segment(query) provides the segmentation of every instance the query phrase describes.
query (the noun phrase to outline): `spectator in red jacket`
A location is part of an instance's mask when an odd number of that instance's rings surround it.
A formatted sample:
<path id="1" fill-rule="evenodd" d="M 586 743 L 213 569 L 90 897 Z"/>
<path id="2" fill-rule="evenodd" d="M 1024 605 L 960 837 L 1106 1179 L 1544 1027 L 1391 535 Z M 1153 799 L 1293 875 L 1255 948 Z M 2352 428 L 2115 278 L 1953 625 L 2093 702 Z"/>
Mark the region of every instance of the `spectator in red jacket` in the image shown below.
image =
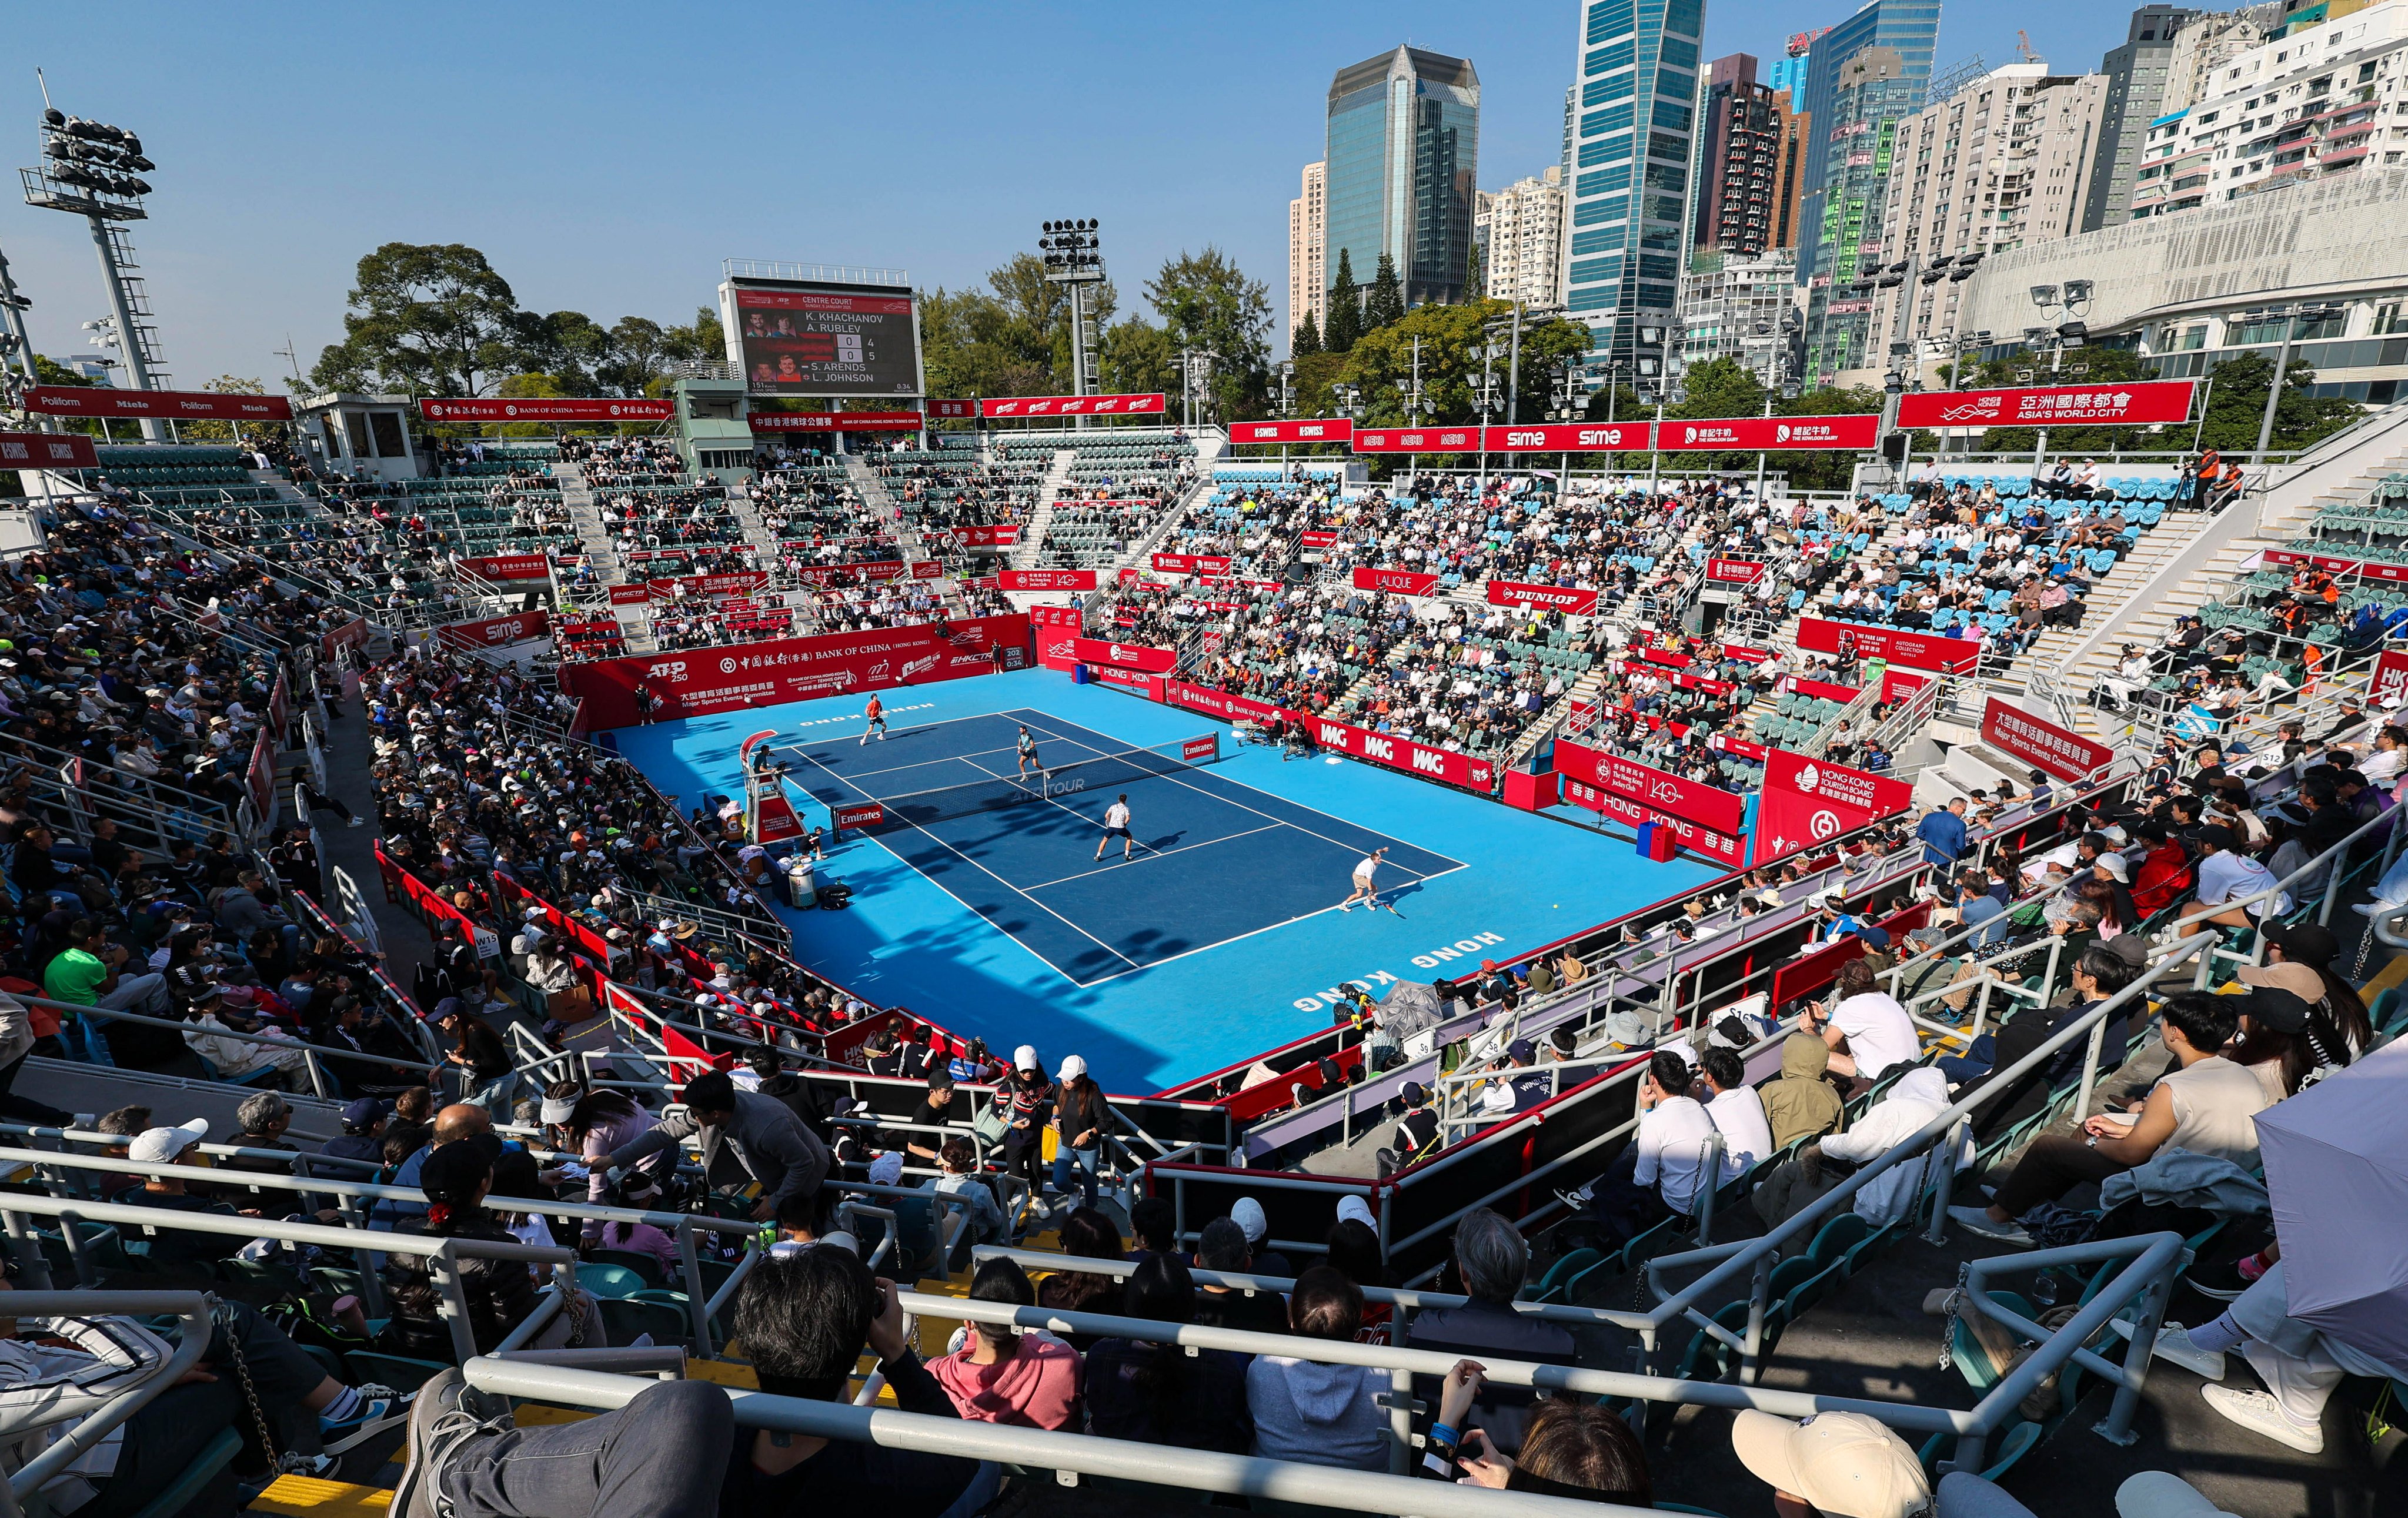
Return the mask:
<path id="1" fill-rule="evenodd" d="M 2194 887 L 2195 878 L 2187 850 L 2171 836 L 2163 823 L 2152 818 L 2139 821 L 2132 826 L 2133 835 L 2148 846 L 2148 851 L 2132 876 L 2129 894 L 2136 909 L 2143 914 L 2153 914 L 2180 898 Z"/>

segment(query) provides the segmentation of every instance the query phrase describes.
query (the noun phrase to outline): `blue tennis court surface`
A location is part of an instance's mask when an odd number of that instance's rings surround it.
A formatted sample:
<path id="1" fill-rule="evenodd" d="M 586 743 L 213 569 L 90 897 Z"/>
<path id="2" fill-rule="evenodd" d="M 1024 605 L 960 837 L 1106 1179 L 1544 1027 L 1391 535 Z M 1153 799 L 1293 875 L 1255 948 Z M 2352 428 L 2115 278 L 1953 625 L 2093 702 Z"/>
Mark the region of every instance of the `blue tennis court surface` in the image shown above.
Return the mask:
<path id="1" fill-rule="evenodd" d="M 785 911 L 798 961 L 882 1005 L 903 1006 L 1004 1050 L 1033 1042 L 1049 1067 L 1080 1053 L 1111 1090 L 1145 1093 L 1232 1064 L 1328 1024 L 1337 987 L 1457 975 L 1678 892 L 1718 873 L 1697 861 L 1645 862 L 1627 840 L 1350 760 L 1284 761 L 1272 748 L 1232 749 L 1228 728 L 1207 718 L 1039 669 L 882 692 L 892 736 L 865 744 L 859 695 L 616 731 L 622 751 L 687 808 L 710 795 L 741 795 L 738 744 L 769 728 L 808 823 L 827 823 L 826 802 L 897 796 L 971 781 L 1000 790 L 1018 773 L 1013 739 L 1025 721 L 1037 738 L 1040 765 L 1065 776 L 1082 760 L 1219 733 L 1221 760 L 1171 774 L 1121 770 L 1104 786 L 1075 786 L 996 809 L 842 838 L 822 870 L 855 891 L 844 911 Z M 1338 911 L 1356 860 L 1383 844 L 1390 850 L 1377 881 L 1395 909 Z M 1096 862 L 1104 806 L 1128 793 L 1136 858 L 1124 864 L 1118 840 Z M 1558 808 L 1560 816 L 1586 825 L 1594 814 Z"/>
<path id="2" fill-rule="evenodd" d="M 1235 780 L 1212 766 L 1191 766 L 1149 752 L 1122 760 L 1129 743 L 1030 708 L 917 724 L 897 723 L 881 739 L 841 735 L 775 747 L 796 780 L 823 805 L 885 799 L 904 818 L 953 796 L 980 809 L 966 815 L 907 823 L 881 834 L 881 843 L 1076 985 L 1087 986 L 1335 909 L 1350 895 L 1353 871 L 1376 850 L 1386 850 L 1373 875 L 1383 905 L 1400 912 L 1428 880 L 1466 866 L 1460 861 Z M 1104 815 L 1118 797 L 1129 807 L 1129 838 L 1105 837 Z M 1032 763 L 1024 769 L 1017 744 L 1024 727 L 1033 741 Z M 1198 717 L 1199 737 L 1219 725 Z"/>

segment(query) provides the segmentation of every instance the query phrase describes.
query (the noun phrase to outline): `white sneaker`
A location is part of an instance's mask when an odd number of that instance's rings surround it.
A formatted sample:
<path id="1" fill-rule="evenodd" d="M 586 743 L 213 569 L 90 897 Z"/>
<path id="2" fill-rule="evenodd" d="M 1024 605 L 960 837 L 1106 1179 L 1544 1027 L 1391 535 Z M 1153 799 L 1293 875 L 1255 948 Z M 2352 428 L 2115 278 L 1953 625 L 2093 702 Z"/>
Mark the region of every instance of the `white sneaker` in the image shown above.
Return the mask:
<path id="1" fill-rule="evenodd" d="M 2000 1223 L 1991 1218 L 1985 1208 L 1952 1206 L 1947 1210 L 1950 1219 L 1968 1231 L 1983 1238 L 2018 1247 L 2030 1247 L 2033 1241 L 2028 1233 L 2014 1222 Z"/>
<path id="2" fill-rule="evenodd" d="M 346 824 L 351 828 L 357 828 L 365 825 L 365 820 L 354 815 Z"/>
<path id="3" fill-rule="evenodd" d="M 2319 1454 L 2325 1447 L 2321 1426 L 2301 1425 L 2285 1412 L 2272 1394 L 2261 1391 L 2244 1392 L 2218 1385 L 2203 1386 L 2202 1395 L 2209 1406 L 2226 1419 L 2303 1454 Z"/>
<path id="4" fill-rule="evenodd" d="M 2209 1382 L 2222 1382 L 2226 1374 L 2226 1356 L 2223 1352 L 2203 1350 L 2189 1339 L 2186 1327 L 2178 1324 L 2160 1326 L 2153 1347 L 2153 1356 L 2178 1366 Z M 2132 1337 L 2133 1325 L 2126 1320 L 2114 1319 L 2107 1325 L 2120 1337 L 2128 1340 Z"/>

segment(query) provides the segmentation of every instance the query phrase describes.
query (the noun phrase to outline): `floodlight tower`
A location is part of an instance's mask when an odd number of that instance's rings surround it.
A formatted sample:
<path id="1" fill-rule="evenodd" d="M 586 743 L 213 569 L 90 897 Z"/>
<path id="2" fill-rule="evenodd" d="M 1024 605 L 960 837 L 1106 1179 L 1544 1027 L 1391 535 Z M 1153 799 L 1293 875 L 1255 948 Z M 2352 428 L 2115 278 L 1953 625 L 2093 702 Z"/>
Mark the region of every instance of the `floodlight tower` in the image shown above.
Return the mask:
<path id="1" fill-rule="evenodd" d="M 69 116 L 46 102 L 39 129 L 40 163 L 20 170 L 27 204 L 85 217 L 108 283 L 123 363 L 134 389 L 165 389 L 166 382 L 143 279 L 139 276 L 122 223 L 148 218 L 144 201 L 152 187 L 142 176 L 154 170 L 136 135 L 122 127 Z M 169 441 L 168 422 L 147 417 L 140 422 L 150 441 Z"/>
<path id="2" fill-rule="evenodd" d="M 1095 219 L 1050 221 L 1043 223 L 1039 243 L 1047 281 L 1068 286 L 1072 323 L 1071 363 L 1074 395 L 1083 396 L 1092 394 L 1095 381 L 1086 334 L 1085 289 L 1107 279 Z M 1084 430 L 1090 422 L 1083 411 L 1075 417 L 1075 427 Z"/>

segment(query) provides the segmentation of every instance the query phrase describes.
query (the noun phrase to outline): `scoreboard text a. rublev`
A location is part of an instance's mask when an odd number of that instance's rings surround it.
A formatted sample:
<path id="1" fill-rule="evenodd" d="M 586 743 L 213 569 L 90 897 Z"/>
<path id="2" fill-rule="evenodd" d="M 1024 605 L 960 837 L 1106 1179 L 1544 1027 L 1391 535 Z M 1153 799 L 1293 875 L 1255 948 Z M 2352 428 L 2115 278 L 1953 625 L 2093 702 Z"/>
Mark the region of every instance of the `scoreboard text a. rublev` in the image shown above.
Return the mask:
<path id="1" fill-rule="evenodd" d="M 923 394 L 916 308 L 912 293 L 903 288 L 824 285 L 732 279 L 723 290 L 723 312 L 732 319 L 734 339 L 751 394 L 815 396 L 915 396 Z"/>

